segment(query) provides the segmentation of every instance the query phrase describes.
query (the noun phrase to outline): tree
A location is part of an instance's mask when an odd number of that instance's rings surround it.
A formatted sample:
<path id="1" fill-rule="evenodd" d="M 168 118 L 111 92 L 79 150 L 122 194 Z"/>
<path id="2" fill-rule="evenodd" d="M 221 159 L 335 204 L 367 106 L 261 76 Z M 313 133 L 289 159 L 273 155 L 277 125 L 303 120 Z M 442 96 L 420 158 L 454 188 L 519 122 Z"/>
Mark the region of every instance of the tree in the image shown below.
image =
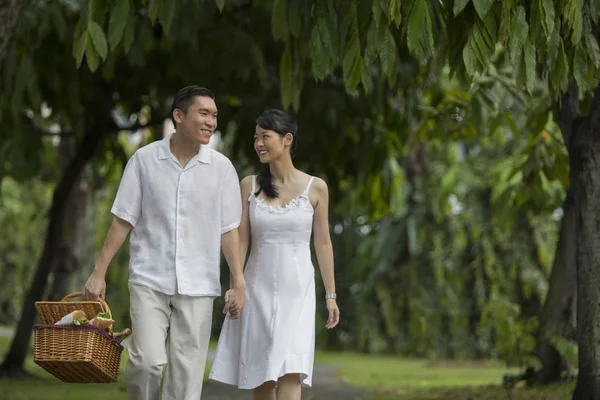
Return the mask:
<path id="1" fill-rule="evenodd" d="M 368 90 L 368 69 L 375 63 L 392 84 L 395 78 L 396 44 L 404 42 L 416 59 L 433 67 L 447 61 L 453 72 L 461 81 L 470 82 L 487 68 L 499 44 L 507 50 L 507 57 L 514 68 L 517 84 L 532 94 L 537 74 L 543 76 L 554 99 L 560 98 L 557 114 L 570 160 L 570 188 L 578 221 L 577 272 L 577 318 L 579 349 L 579 380 L 573 399 L 600 398 L 600 337 L 596 328 L 600 323 L 600 294 L 597 289 L 600 273 L 599 222 L 596 217 L 599 211 L 598 184 L 593 177 L 600 173 L 600 168 L 595 161 L 599 155 L 600 137 L 595 134 L 600 122 L 600 89 L 598 82 L 600 55 L 597 26 L 600 13 L 599 1 L 552 0 L 520 1 L 462 0 L 435 2 L 421 0 L 397 1 L 369 1 L 358 4 L 334 1 L 314 3 L 316 16 L 286 11 L 295 5 L 292 1 L 276 0 L 273 9 L 273 34 L 286 45 L 281 62 L 282 96 L 284 106 L 294 105 L 302 86 L 302 81 L 294 78 L 292 71 L 303 59 L 310 58 L 315 77 L 320 80 L 341 67 L 348 88 L 351 92 L 360 84 Z M 580 96 L 584 104 L 580 108 Z"/>
<path id="2" fill-rule="evenodd" d="M 283 106 L 299 108 L 302 89 L 306 82 L 303 74 L 298 73 L 304 63 L 310 62 L 314 77 L 319 80 L 334 76 L 340 68 L 348 92 L 354 92 L 360 85 L 365 90 L 371 89 L 371 69 L 376 68 L 392 86 L 398 77 L 398 45 L 405 44 L 414 58 L 434 69 L 449 64 L 453 75 L 467 84 L 487 69 L 499 46 L 506 49 L 506 59 L 514 67 L 514 77 L 519 87 L 532 94 L 537 76 L 542 76 L 553 98 L 557 100 L 557 116 L 570 159 L 570 187 L 580 243 L 577 247 L 577 319 L 579 350 L 579 380 L 573 399 L 600 398 L 600 335 L 595 327 L 600 326 L 600 293 L 597 289 L 600 276 L 600 249 L 600 220 L 594 217 L 600 210 L 600 200 L 597 195 L 598 184 L 594 178 L 600 171 L 595 160 L 600 154 L 600 136 L 595 134 L 600 118 L 600 89 L 599 82 L 600 54 L 598 26 L 600 14 L 600 2 L 596 0 L 506 0 L 502 2 L 490 0 L 448 0 L 440 2 L 421 0 L 378 0 L 355 2 L 336 0 L 302 2 L 283 0 L 274 0 L 272 4 L 272 34 L 283 46 L 280 62 L 280 87 Z M 150 18 L 169 26 L 173 16 L 185 9 L 183 5 L 158 0 L 131 4 L 148 5 Z M 217 5 L 226 13 L 240 2 L 218 0 Z M 109 36 L 119 38 L 117 23 L 108 26 Z M 118 16 L 116 5 L 110 15 Z"/>
<path id="3" fill-rule="evenodd" d="M 5 50 L 9 43 L 13 34 L 14 30 L 17 25 L 20 15 L 28 0 L 2 0 L 0 3 L 0 62 L 5 54 Z"/>
<path id="4" fill-rule="evenodd" d="M 154 86 L 147 96 L 154 101 L 124 101 L 127 114 L 139 112 L 141 106 L 163 101 L 174 82 L 182 82 L 181 77 L 174 79 L 168 67 L 161 70 L 162 75 L 124 67 L 124 60 L 139 67 L 149 60 L 156 63 L 170 52 L 189 63 L 178 64 L 177 72 L 186 77 L 209 76 L 233 101 L 224 107 L 225 114 L 245 123 L 251 122 L 258 109 L 275 102 L 272 68 L 274 57 L 279 71 L 275 84 L 283 106 L 301 110 L 304 98 L 314 78 L 325 83 L 342 83 L 351 96 L 356 96 L 358 88 L 382 95 L 380 101 L 393 101 L 393 91 L 405 64 L 401 61 L 410 56 L 436 74 L 449 63 L 453 75 L 466 84 L 490 68 L 490 60 L 504 47 L 502 55 L 513 67 L 518 87 L 530 93 L 534 91 L 536 74 L 542 75 L 554 99 L 567 92 L 559 117 L 571 161 L 571 187 L 577 216 L 589 216 L 596 203 L 584 197 L 594 188 L 594 181 L 581 178 L 595 171 L 589 144 L 594 141 L 593 126 L 600 112 L 597 108 L 589 107 L 595 94 L 600 57 L 596 28 L 600 8 L 597 0 L 546 0 L 524 1 L 462 0 L 435 2 L 423 0 L 378 0 L 355 2 L 340 0 L 281 0 L 258 2 L 235 0 L 199 4 L 191 0 L 116 0 L 109 3 L 93 1 L 69 3 L 79 15 L 79 23 L 71 32 L 75 40 L 72 47 L 76 65 L 81 65 L 84 57 L 88 68 L 110 78 L 122 73 L 137 79 L 136 73 Z M 592 334 L 598 321 L 596 292 L 586 274 L 600 267 L 593 265 L 593 236 L 587 235 L 582 238 L 588 246 L 578 246 L 578 297 L 580 338 L 580 374 L 577 398 L 591 398 L 600 391 L 600 382 L 592 381 L 595 351 L 587 351 L 596 341 Z M 232 52 L 246 55 L 252 73 L 237 68 Z M 144 86 L 129 85 L 116 92 L 121 95 Z M 191 49 L 202 50 L 194 56 L 205 61 L 200 65 L 188 55 Z M 582 109 L 592 111 L 579 114 L 578 91 L 584 100 Z M 272 21 L 268 39 L 263 28 L 267 20 Z M 226 52 L 208 49 L 218 42 Z M 597 231 L 597 227 L 586 221 L 588 232 Z M 350 171 L 361 169 L 349 164 Z M 379 76 L 387 78 L 384 86 Z M 575 158 L 579 169 L 573 168 Z M 213 70 L 221 67 L 220 75 Z"/>
<path id="5" fill-rule="evenodd" d="M 26 297 L 16 334 L 1 369 L 8 376 L 21 373 L 35 317 L 34 302 L 45 296 L 49 274 L 58 257 L 64 236 L 63 226 L 68 197 L 82 170 L 88 163 L 110 158 L 116 163 L 123 159 L 124 151 L 115 139 L 117 133 L 125 130 L 136 131 L 145 126 L 159 133 L 170 106 L 170 98 L 177 88 L 203 77 L 223 100 L 219 102 L 221 118 L 235 126 L 251 126 L 265 105 L 278 103 L 278 81 L 271 72 L 279 57 L 279 46 L 271 40 L 267 9 L 259 8 L 249 10 L 242 7 L 226 19 L 218 19 L 215 4 L 194 4 L 178 26 L 182 40 L 171 40 L 164 35 L 163 28 L 144 18 L 136 18 L 130 27 L 137 35 L 130 44 L 131 51 L 114 56 L 94 74 L 87 68 L 76 69 L 71 57 L 70 38 L 82 28 L 75 23 L 79 10 L 73 3 L 36 1 L 25 13 L 16 33 L 10 55 L 1 66 L 8 89 L 0 93 L 0 114 L 10 128 L 0 132 L 3 140 L 1 174 L 25 181 L 42 173 L 47 166 L 42 155 L 53 148 L 54 140 L 69 136 L 77 143 L 77 151 L 66 167 L 54 190 L 45 242 L 30 289 Z M 339 98 L 344 97 L 336 86 L 332 89 Z M 222 48 L 233 47 L 224 57 Z M 52 110 L 49 115 L 44 115 L 43 108 Z M 263 41 L 263 50 L 256 44 Z M 212 46 L 200 46 L 207 41 Z M 232 130 L 226 125 L 222 131 Z"/>

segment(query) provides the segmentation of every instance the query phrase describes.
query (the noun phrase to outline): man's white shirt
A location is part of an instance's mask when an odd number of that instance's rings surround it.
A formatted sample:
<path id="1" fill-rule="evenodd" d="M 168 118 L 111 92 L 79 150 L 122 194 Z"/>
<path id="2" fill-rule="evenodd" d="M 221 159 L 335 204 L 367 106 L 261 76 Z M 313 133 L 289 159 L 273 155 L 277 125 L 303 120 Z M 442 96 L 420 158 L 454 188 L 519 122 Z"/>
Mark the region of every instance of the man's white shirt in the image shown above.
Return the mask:
<path id="1" fill-rule="evenodd" d="M 136 151 L 127 163 L 111 212 L 116 216 L 130 223 L 133 227 L 130 239 L 130 283 L 141 285 L 169 295 L 176 293 L 193 296 L 217 296 L 221 295 L 220 274 L 220 253 L 221 235 L 238 227 L 241 220 L 241 196 L 238 176 L 230 160 L 220 153 L 203 145 L 198 152 L 183 169 L 171 152 L 169 137 L 145 146 Z"/>

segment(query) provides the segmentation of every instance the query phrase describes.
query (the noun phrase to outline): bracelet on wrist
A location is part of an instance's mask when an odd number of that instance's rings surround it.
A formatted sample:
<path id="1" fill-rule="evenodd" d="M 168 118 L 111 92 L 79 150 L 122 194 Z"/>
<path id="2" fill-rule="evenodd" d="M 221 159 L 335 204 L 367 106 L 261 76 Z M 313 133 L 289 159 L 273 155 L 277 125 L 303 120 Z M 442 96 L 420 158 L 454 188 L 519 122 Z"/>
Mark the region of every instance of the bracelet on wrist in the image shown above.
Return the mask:
<path id="1" fill-rule="evenodd" d="M 326 293 L 325 297 L 326 301 L 328 299 L 334 299 L 335 301 L 336 297 L 336 293 Z"/>

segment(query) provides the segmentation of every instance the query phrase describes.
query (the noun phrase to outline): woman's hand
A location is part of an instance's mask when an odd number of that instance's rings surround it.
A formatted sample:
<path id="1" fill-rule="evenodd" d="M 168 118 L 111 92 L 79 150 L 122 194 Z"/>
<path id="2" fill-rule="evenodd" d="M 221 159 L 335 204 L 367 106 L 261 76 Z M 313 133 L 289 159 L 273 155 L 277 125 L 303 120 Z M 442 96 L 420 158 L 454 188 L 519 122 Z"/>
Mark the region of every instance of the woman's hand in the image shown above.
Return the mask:
<path id="1" fill-rule="evenodd" d="M 339 323 L 340 313 L 340 312 L 335 299 L 327 299 L 326 302 L 327 308 L 329 315 L 328 319 L 326 323 L 326 327 L 327 329 L 331 329 L 335 327 Z"/>

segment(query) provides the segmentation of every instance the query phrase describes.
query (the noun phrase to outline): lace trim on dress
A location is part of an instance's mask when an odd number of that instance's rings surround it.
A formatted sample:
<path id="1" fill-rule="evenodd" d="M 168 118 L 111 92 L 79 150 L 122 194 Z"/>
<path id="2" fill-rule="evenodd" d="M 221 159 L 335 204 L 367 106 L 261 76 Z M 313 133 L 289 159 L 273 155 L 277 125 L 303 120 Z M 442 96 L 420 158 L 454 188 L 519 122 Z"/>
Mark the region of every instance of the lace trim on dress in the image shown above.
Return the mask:
<path id="1" fill-rule="evenodd" d="M 286 213 L 290 211 L 299 209 L 302 204 L 302 199 L 309 200 L 306 191 L 299 196 L 293 199 L 287 204 L 284 206 L 274 206 L 267 203 L 264 199 L 256 197 L 253 193 L 250 197 L 251 199 L 253 196 L 256 202 L 257 208 L 267 211 L 273 214 L 282 214 Z M 310 207 L 312 208 L 312 204 Z"/>
<path id="2" fill-rule="evenodd" d="M 259 198 L 255 195 L 256 189 L 255 176 L 253 176 L 252 185 L 252 191 L 248 199 L 249 202 L 253 198 L 255 199 L 257 208 L 267 211 L 272 214 L 282 214 L 286 213 L 290 211 L 299 209 L 302 204 L 302 199 L 306 200 L 311 210 L 314 211 L 311 203 L 308 197 L 308 193 L 314 177 L 311 177 L 306 188 L 303 193 L 298 196 L 290 201 L 289 203 L 284 206 L 274 206 L 269 204 L 263 198 Z"/>

